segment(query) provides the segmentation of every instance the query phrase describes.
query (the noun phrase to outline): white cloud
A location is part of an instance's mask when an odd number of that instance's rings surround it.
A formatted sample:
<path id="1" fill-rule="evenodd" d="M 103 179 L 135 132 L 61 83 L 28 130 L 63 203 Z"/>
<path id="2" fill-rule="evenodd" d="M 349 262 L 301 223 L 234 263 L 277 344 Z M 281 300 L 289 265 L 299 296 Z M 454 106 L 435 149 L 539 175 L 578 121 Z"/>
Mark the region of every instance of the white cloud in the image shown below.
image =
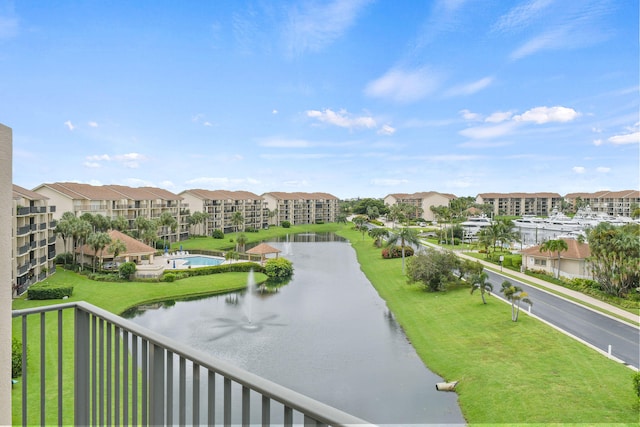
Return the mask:
<path id="1" fill-rule="evenodd" d="M 461 114 L 464 119 L 470 121 L 478 121 L 482 120 L 482 115 L 477 113 L 474 113 L 467 109 L 464 109 L 458 112 Z"/>
<path id="2" fill-rule="evenodd" d="M 485 122 L 492 123 L 500 123 L 504 121 L 509 120 L 513 116 L 512 112 L 506 111 L 508 112 L 495 112 L 493 113 L 485 119 Z"/>
<path id="3" fill-rule="evenodd" d="M 285 186 L 288 187 L 302 188 L 307 187 L 311 184 L 306 180 L 288 180 L 281 183 Z"/>
<path id="4" fill-rule="evenodd" d="M 466 137 L 474 139 L 486 139 L 500 137 L 508 134 L 512 132 L 515 128 L 516 124 L 512 122 L 506 122 L 498 125 L 492 126 L 480 126 L 467 128 L 460 131 L 459 134 Z"/>
<path id="5" fill-rule="evenodd" d="M 582 174 L 586 172 L 586 169 L 584 167 L 580 166 L 576 166 L 572 168 L 573 172 L 577 174 Z"/>
<path id="6" fill-rule="evenodd" d="M 84 162 L 83 165 L 88 168 L 100 168 L 101 166 L 101 164 L 96 162 L 92 162 L 86 161 L 88 162 Z"/>
<path id="7" fill-rule="evenodd" d="M 376 120 L 368 116 L 354 117 L 345 110 L 342 110 L 335 112 L 330 109 L 325 109 L 324 111 L 312 110 L 305 111 L 308 117 L 316 119 L 321 122 L 331 124 L 333 125 L 350 129 L 359 128 L 376 128 Z"/>
<path id="8" fill-rule="evenodd" d="M 607 167 L 601 167 L 603 166 L 595 168 L 597 169 L 595 170 L 600 173 L 606 173 L 610 172 L 611 168 Z"/>
<path id="9" fill-rule="evenodd" d="M 277 113 L 278 115 L 278 110 L 277 109 L 273 109 L 272 112 L 272 114 L 276 115 Z"/>
<path id="10" fill-rule="evenodd" d="M 320 2 L 306 2 L 298 3 L 288 11 L 287 21 L 289 26 L 284 30 L 288 53 L 292 55 L 298 55 L 310 51 L 319 51 L 341 37 L 355 22 L 359 13 L 372 1 L 368 0 L 335 0 Z"/>
<path id="11" fill-rule="evenodd" d="M 408 183 L 410 182 L 406 179 L 385 179 L 380 178 L 376 179 L 371 179 L 371 184 L 379 186 L 394 186 L 403 185 Z"/>
<path id="12" fill-rule="evenodd" d="M 97 122 L 93 121 L 89 121 L 91 122 L 88 122 L 88 126 L 90 127 L 97 128 L 99 126 Z"/>
<path id="13" fill-rule="evenodd" d="M 413 70 L 404 70 L 397 68 L 391 70 L 381 77 L 367 84 L 364 91 L 366 95 L 372 97 L 389 99 L 395 102 L 404 103 L 411 103 L 419 100 L 434 92 L 440 84 L 441 78 L 438 74 L 433 72 L 426 67 Z"/>
<path id="14" fill-rule="evenodd" d="M 640 130 L 635 132 L 626 134 L 616 135 L 609 138 L 608 139 L 609 142 L 616 145 L 631 144 L 640 142 Z"/>
<path id="15" fill-rule="evenodd" d="M 101 155 L 96 155 L 88 156 L 85 158 L 89 161 L 110 161 L 111 159 L 109 155 L 105 154 Z"/>
<path id="16" fill-rule="evenodd" d="M 572 121 L 581 115 L 572 108 L 559 106 L 549 107 L 543 106 L 541 107 L 536 107 L 527 111 L 521 115 L 517 115 L 513 117 L 513 121 L 534 122 L 538 124 L 542 124 L 550 122 L 565 122 Z"/>
<path id="17" fill-rule="evenodd" d="M 76 128 L 69 119 L 63 124 L 71 131 L 72 131 Z"/>
<path id="18" fill-rule="evenodd" d="M 592 141 L 595 146 L 600 146 L 602 143 L 603 142 L 602 139 L 596 139 Z"/>
<path id="19" fill-rule="evenodd" d="M 454 87 L 448 90 L 446 93 L 447 96 L 459 96 L 470 95 L 475 93 L 487 87 L 495 80 L 491 77 L 485 77 L 481 79 L 467 84 Z"/>
<path id="20" fill-rule="evenodd" d="M 95 155 L 87 156 L 86 159 L 85 166 L 90 167 L 96 168 L 101 166 L 101 162 L 119 162 L 126 167 L 131 168 L 139 168 L 139 162 L 142 161 L 147 160 L 147 157 L 139 153 L 128 153 L 124 154 L 111 156 L 107 154 Z"/>
<path id="21" fill-rule="evenodd" d="M 381 128 L 377 133 L 381 135 L 393 135 L 396 131 L 396 129 L 389 125 L 386 124 L 381 127 Z"/>
<path id="22" fill-rule="evenodd" d="M 504 31 L 519 30 L 531 24 L 532 20 L 538 16 L 546 7 L 553 3 L 553 0 L 530 0 L 513 8 L 507 13 L 501 16 L 493 27 L 493 30 L 500 31 Z"/>

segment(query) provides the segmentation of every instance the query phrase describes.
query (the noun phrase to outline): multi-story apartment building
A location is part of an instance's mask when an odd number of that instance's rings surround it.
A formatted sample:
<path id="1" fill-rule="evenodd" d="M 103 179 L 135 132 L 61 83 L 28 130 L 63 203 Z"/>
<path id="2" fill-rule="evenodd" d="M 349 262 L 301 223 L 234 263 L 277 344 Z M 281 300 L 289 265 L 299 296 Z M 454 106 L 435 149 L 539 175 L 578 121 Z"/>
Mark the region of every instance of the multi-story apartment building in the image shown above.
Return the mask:
<path id="1" fill-rule="evenodd" d="M 476 203 L 481 204 L 489 204 L 493 206 L 493 216 L 497 215 L 520 216 L 525 215 L 548 216 L 555 209 L 561 209 L 563 198 L 557 193 L 548 193 L 543 192 L 539 193 L 482 193 L 477 195 L 476 199 Z"/>
<path id="2" fill-rule="evenodd" d="M 202 212 L 208 215 L 203 225 L 197 227 L 201 234 L 204 230 L 205 235 L 211 235 L 214 230 L 220 230 L 226 233 L 236 231 L 236 224 L 233 223 L 232 218 L 235 212 L 240 212 L 245 222 L 239 226 L 239 230 L 250 228 L 260 229 L 268 226 L 268 214 L 265 199 L 253 193 L 245 191 L 191 189 L 183 191 L 179 195 L 190 207 L 193 212 Z M 197 235 L 199 231 L 194 231 Z"/>
<path id="3" fill-rule="evenodd" d="M 417 208 L 420 217 L 427 221 L 432 221 L 436 219 L 434 214 L 430 208 L 434 206 L 448 206 L 450 201 L 457 198 L 456 196 L 452 194 L 440 193 L 432 191 L 427 192 L 419 192 L 411 194 L 399 193 L 389 194 L 383 198 L 385 205 L 390 206 L 401 203 L 411 205 L 421 209 L 421 213 Z"/>
<path id="4" fill-rule="evenodd" d="M 142 187 L 136 188 L 117 185 L 111 185 L 95 186 L 87 184 L 64 182 L 44 183 L 32 190 L 45 196 L 57 207 L 55 219 L 59 219 L 64 212 L 73 212 L 77 217 L 86 212 L 93 214 L 99 214 L 110 219 L 121 217 L 129 220 L 131 227 L 137 217 L 143 217 L 150 220 L 158 220 L 164 212 L 169 212 L 178 224 L 175 230 L 169 227 L 158 227 L 159 238 L 166 239 L 170 242 L 174 242 L 188 238 L 188 207 L 181 197 L 166 190 L 152 187 Z"/>
<path id="5" fill-rule="evenodd" d="M 633 208 L 640 206 L 640 191 L 636 190 L 624 190 L 620 191 L 601 191 L 593 193 L 570 193 L 565 196 L 565 201 L 569 203 L 575 211 L 581 207 L 590 207 L 591 211 L 605 214 L 613 216 L 625 216 L 630 217 L 633 212 Z"/>
<path id="6" fill-rule="evenodd" d="M 54 259 L 56 255 L 55 245 L 56 239 L 54 231 L 57 222 L 53 219 L 56 206 L 50 204 L 47 197 L 13 184 L 12 234 L 12 279 L 13 297 L 22 294 L 31 285 L 44 279 L 54 271 Z"/>
<path id="7" fill-rule="evenodd" d="M 278 225 L 284 221 L 288 221 L 293 225 L 310 224 L 326 222 L 335 222 L 337 214 L 339 210 L 339 199 L 331 194 L 316 192 L 312 193 L 298 192 L 289 193 L 285 192 L 270 192 L 262 194 L 262 198 L 266 201 L 267 208 L 273 215 L 269 223 Z"/>

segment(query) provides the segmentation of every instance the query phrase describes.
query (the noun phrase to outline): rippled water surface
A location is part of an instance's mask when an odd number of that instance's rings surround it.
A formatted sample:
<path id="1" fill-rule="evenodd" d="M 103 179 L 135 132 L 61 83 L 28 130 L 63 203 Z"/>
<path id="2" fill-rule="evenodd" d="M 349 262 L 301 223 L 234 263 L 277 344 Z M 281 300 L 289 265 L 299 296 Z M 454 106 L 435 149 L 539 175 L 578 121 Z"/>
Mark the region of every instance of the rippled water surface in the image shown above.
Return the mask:
<path id="1" fill-rule="evenodd" d="M 280 255 L 294 262 L 295 273 L 292 281 L 272 292 L 263 291 L 256 285 L 250 291 L 176 303 L 170 307 L 146 311 L 133 318 L 135 322 L 264 377 L 371 422 L 379 424 L 460 424 L 464 422 L 458 406 L 456 393 L 436 392 L 435 384 L 443 380 L 426 369 L 386 306 L 359 268 L 354 251 L 347 242 L 335 241 L 313 242 L 321 239 L 311 236 L 302 236 L 292 240 L 268 243 L 282 251 Z"/>

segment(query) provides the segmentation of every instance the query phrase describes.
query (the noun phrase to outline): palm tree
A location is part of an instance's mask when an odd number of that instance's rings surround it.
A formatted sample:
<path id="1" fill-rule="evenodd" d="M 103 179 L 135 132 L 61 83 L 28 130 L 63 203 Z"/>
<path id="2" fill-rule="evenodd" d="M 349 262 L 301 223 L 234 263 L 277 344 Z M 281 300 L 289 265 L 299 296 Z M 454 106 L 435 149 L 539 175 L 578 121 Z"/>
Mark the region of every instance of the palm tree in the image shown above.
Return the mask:
<path id="1" fill-rule="evenodd" d="M 239 227 L 239 226 L 244 224 L 244 218 L 241 212 L 239 211 L 235 211 L 231 216 L 230 220 L 233 225 L 235 226 L 235 230 L 237 234 Z"/>
<path id="2" fill-rule="evenodd" d="M 158 225 L 162 226 L 163 228 L 162 232 L 163 236 L 164 247 L 166 247 L 166 240 L 169 228 L 174 233 L 178 225 L 177 221 L 170 212 L 163 212 L 159 219 Z"/>
<path id="3" fill-rule="evenodd" d="M 392 232 L 387 242 L 387 246 L 394 246 L 399 239 L 401 241 L 402 261 L 402 272 L 404 275 L 405 269 L 405 247 L 406 243 L 412 244 L 417 246 L 420 245 L 420 240 L 418 236 L 418 232 L 415 230 L 407 227 L 403 227 Z"/>
<path id="4" fill-rule="evenodd" d="M 75 247 L 80 245 L 81 251 L 81 261 L 84 256 L 83 250 L 83 246 L 92 231 L 92 227 L 90 223 L 85 220 L 79 219 L 73 221 L 71 229 L 74 242 L 73 248 L 74 252 L 74 260 L 75 258 Z M 82 269 L 82 260 L 79 267 Z"/>
<path id="5" fill-rule="evenodd" d="M 556 278 L 559 278 L 560 268 L 561 252 L 568 250 L 568 245 L 566 241 L 562 239 L 555 240 L 549 240 L 544 242 L 539 248 L 540 252 L 551 252 L 549 253 L 556 252 L 557 254 L 557 269 Z"/>
<path id="6" fill-rule="evenodd" d="M 124 252 L 127 248 L 125 243 L 118 239 L 117 239 L 109 244 L 108 250 L 108 254 L 109 253 L 113 255 L 114 262 L 117 257 L 118 257 L 120 253 Z"/>
<path id="7" fill-rule="evenodd" d="M 112 242 L 111 238 L 108 233 L 102 232 L 98 232 L 96 233 L 92 233 L 87 239 L 87 243 L 94 251 L 93 271 L 95 274 L 96 259 L 98 255 L 98 252 L 100 252 L 100 263 L 102 263 L 102 255 L 104 248 L 108 246 Z"/>
<path id="8" fill-rule="evenodd" d="M 505 280 L 502 284 L 501 292 L 504 294 L 506 299 L 511 302 L 512 308 L 512 321 L 516 323 L 518 318 L 520 307 L 520 302 L 525 302 L 531 306 L 533 305 L 532 301 L 528 299 L 528 295 L 523 289 L 518 286 L 512 285 L 509 281 Z"/>
<path id="9" fill-rule="evenodd" d="M 471 279 L 472 287 L 470 293 L 473 294 L 475 290 L 479 290 L 482 298 L 483 304 L 486 304 L 485 293 L 490 294 L 493 289 L 492 284 L 488 280 L 488 274 L 483 271 L 473 275 Z"/>
<path id="10" fill-rule="evenodd" d="M 239 248 L 242 248 L 244 251 L 244 246 L 248 243 L 248 239 L 246 235 L 242 233 L 238 235 L 236 239 L 236 251 L 239 251 Z"/>
<path id="11" fill-rule="evenodd" d="M 389 231 L 384 228 L 377 227 L 370 229 L 368 233 L 374 240 L 374 245 L 378 247 L 380 247 L 382 243 L 382 239 L 389 236 Z"/>
<path id="12" fill-rule="evenodd" d="M 368 229 L 367 224 L 366 226 L 367 221 L 367 217 L 366 217 L 362 215 L 358 215 L 352 219 L 352 221 L 355 225 L 355 227 L 357 230 L 362 232 L 363 239 L 364 241 L 364 236 Z"/>

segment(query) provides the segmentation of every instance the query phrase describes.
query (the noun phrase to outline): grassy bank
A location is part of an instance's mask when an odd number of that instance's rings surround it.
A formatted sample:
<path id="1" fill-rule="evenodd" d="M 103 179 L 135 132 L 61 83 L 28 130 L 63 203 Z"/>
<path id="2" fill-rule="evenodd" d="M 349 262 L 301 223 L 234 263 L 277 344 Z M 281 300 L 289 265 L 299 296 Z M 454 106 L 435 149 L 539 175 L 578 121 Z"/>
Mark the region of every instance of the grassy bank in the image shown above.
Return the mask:
<path id="1" fill-rule="evenodd" d="M 373 247 L 371 238 L 362 239 L 362 234 L 346 229 L 338 233 L 349 238 L 357 253 L 361 268 L 392 311 L 425 364 L 447 381 L 460 380 L 457 391 L 463 413 L 470 424 L 503 423 L 622 424 L 637 425 L 639 405 L 631 384 L 632 371 L 538 321 L 523 314 L 517 323 L 511 322 L 509 306 L 495 298 L 488 298 L 488 304 L 483 305 L 479 296 L 470 294 L 468 289 L 451 290 L 445 293 L 426 293 L 417 285 L 408 285 L 402 275 L 400 259 L 382 260 L 379 249 Z"/>

